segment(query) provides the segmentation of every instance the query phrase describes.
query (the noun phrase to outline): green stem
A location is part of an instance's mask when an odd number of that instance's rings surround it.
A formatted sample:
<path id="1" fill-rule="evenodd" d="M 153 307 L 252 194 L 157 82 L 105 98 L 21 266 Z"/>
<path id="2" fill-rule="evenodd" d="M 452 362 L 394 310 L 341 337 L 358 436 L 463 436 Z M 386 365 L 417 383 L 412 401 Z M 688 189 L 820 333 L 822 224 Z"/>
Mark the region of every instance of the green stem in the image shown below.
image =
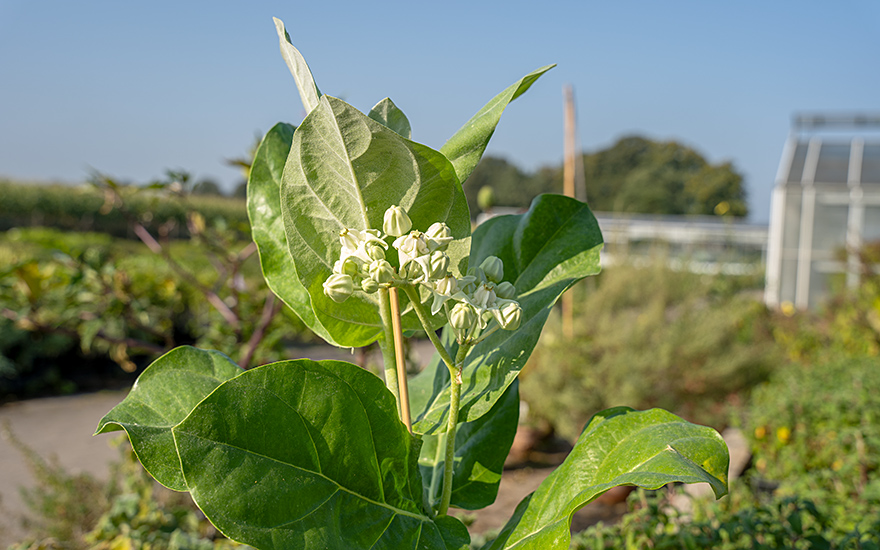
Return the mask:
<path id="1" fill-rule="evenodd" d="M 466 355 L 470 348 L 467 344 L 461 344 L 457 353 L 455 365 L 451 371 L 450 404 L 447 430 L 445 435 L 446 439 L 446 447 L 442 493 L 438 513 L 440 517 L 447 515 L 451 500 L 455 452 L 455 444 L 457 423 L 460 405 L 461 379 L 461 371 Z"/>
<path id="2" fill-rule="evenodd" d="M 380 288 L 378 292 L 379 294 L 380 316 L 382 320 L 384 331 L 383 337 L 379 341 L 380 348 L 382 352 L 383 357 L 385 381 L 388 389 L 394 395 L 398 408 L 398 413 L 400 414 L 400 403 L 399 386 L 396 368 L 396 359 L 391 314 L 391 308 L 388 288 Z"/>
<path id="3" fill-rule="evenodd" d="M 442 360 L 443 360 L 452 375 L 454 368 L 454 362 L 443 344 L 441 343 L 434 330 L 431 330 L 428 315 L 421 303 L 419 294 L 417 288 L 411 285 L 406 285 L 401 287 L 405 292 L 430 340 L 436 349 Z"/>

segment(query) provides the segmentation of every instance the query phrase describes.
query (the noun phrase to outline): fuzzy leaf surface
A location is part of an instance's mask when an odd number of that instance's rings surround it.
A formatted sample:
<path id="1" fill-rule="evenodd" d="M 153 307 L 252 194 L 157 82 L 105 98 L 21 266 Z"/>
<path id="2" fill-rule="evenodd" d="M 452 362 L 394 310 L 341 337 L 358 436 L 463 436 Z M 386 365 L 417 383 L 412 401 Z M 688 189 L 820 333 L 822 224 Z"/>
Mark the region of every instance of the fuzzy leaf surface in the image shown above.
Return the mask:
<path id="1" fill-rule="evenodd" d="M 515 285 L 523 312 L 521 326 L 515 331 L 499 330 L 471 350 L 464 365 L 459 422 L 469 422 L 477 419 L 489 410 L 518 375 L 535 346 L 552 307 L 562 293 L 580 279 L 600 272 L 599 255 L 603 242 L 598 224 L 586 204 L 560 195 L 542 195 L 535 199 L 527 212 L 521 215 L 495 217 L 480 225 L 474 233 L 469 265 L 479 265 L 487 256 L 494 255 L 502 259 L 504 266 L 504 279 Z M 411 381 L 410 393 L 414 417 L 413 431 L 424 434 L 438 433 L 446 430 L 450 386 L 447 369 L 435 355 L 426 369 Z M 458 348 L 450 334 L 444 332 L 444 341 L 454 357 Z"/>
<path id="2" fill-rule="evenodd" d="M 464 182 L 473 171 L 479 162 L 497 126 L 501 116 L 508 104 L 527 91 L 536 80 L 556 65 L 549 65 L 533 71 L 505 89 L 486 104 L 451 137 L 440 150 L 453 164 L 457 175 L 460 181 Z"/>
<path id="3" fill-rule="evenodd" d="M 455 460 L 451 498 L 451 505 L 458 508 L 473 510 L 484 508 L 495 501 L 500 483 L 505 460 L 513 443 L 519 421 L 519 399 L 518 384 L 515 380 L 489 412 L 475 421 L 462 423 L 456 427 Z M 425 485 L 429 490 L 429 498 L 433 504 L 439 501 L 445 460 L 444 447 L 445 435 L 424 436 L 419 463 Z M 430 487 L 435 489 L 431 495 Z"/>
<path id="4" fill-rule="evenodd" d="M 273 18 L 279 39 L 281 53 L 296 83 L 306 114 L 317 106 L 321 94 L 315 82 L 312 74 L 303 56 L 292 44 L 283 22 L 279 19 Z"/>
<path id="5" fill-rule="evenodd" d="M 622 485 L 631 485 L 653 490 L 674 482 L 694 483 L 705 482 L 711 486 L 717 498 L 727 494 L 728 450 L 721 436 L 714 429 L 689 423 L 664 410 L 635 411 L 624 406 L 600 412 L 590 420 L 569 456 L 535 491 L 521 502 L 514 515 L 494 542 L 484 546 L 484 550 L 563 550 L 569 548 L 571 516 L 579 509 L 609 489 Z"/>
<path id="6" fill-rule="evenodd" d="M 154 361 L 138 378 L 127 397 L 102 418 L 95 435 L 123 429 L 128 435 L 135 453 L 144 467 L 155 479 L 168 488 L 178 491 L 188 490 L 181 471 L 171 429 L 186 417 L 196 405 L 222 383 L 243 373 L 242 369 L 223 354 L 215 351 L 205 351 L 186 346 L 176 348 Z"/>
<path id="7" fill-rule="evenodd" d="M 434 521 L 422 510 L 422 489 L 418 466 L 419 442 L 399 420 L 394 399 L 378 378 L 356 366 L 342 362 L 301 360 L 276 363 L 252 369 L 220 386 L 173 430 L 184 477 L 194 500 L 212 522 L 228 537 L 264 550 L 293 548 L 404 549 L 467 548 L 467 529 L 457 520 Z"/>
<path id="8" fill-rule="evenodd" d="M 411 126 L 409 121 L 403 112 L 393 102 L 390 98 L 384 98 L 372 108 L 368 116 L 372 119 L 384 125 L 406 139 L 411 139 Z"/>
<path id="9" fill-rule="evenodd" d="M 325 328 L 331 343 L 346 347 L 359 347 L 375 341 L 383 332 L 378 306 L 378 294 L 355 293 L 341 305 L 325 296 L 322 287 L 341 251 L 339 235 L 343 228 L 362 230 L 382 227 L 384 214 L 390 205 L 399 205 L 407 211 L 415 230 L 426 231 L 433 222 L 446 222 L 455 240 L 447 251 L 454 272 L 466 268 L 470 241 L 470 219 L 466 200 L 452 166 L 443 155 L 427 147 L 408 140 L 338 99 L 325 95 L 296 131 L 282 177 L 281 208 L 288 246 L 300 281 L 308 292 L 317 321 Z M 403 316 L 403 328 L 410 331 L 422 328 L 413 311 Z M 433 321 L 436 329 L 445 322 L 445 316 L 436 316 Z M 402 296 L 401 307 L 409 305 Z"/>
<path id="10" fill-rule="evenodd" d="M 247 205 L 253 239 L 257 246 L 263 275 L 272 291 L 283 300 L 311 330 L 326 340 L 332 339 L 317 319 L 312 309 L 308 292 L 296 276 L 296 267 L 290 255 L 282 221 L 280 192 L 282 175 L 296 127 L 290 124 L 278 123 L 265 135 L 257 149 L 250 171 L 247 189 Z"/>

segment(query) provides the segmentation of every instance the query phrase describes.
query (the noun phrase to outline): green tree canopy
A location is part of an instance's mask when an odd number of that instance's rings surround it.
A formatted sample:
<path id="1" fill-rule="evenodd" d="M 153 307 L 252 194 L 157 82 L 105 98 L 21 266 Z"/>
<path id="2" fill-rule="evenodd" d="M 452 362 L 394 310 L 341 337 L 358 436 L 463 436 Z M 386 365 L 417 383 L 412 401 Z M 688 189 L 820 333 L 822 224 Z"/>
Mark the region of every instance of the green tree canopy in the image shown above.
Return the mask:
<path id="1" fill-rule="evenodd" d="M 730 162 L 711 164 L 698 151 L 674 141 L 660 142 L 637 136 L 623 137 L 608 149 L 582 155 L 588 202 L 593 210 L 636 213 L 686 215 L 719 215 L 746 216 L 748 212 L 743 177 Z M 561 164 L 542 168 L 533 173 L 525 173 L 507 160 L 485 156 L 464 186 L 470 204 L 475 206 L 477 193 L 484 185 L 494 188 L 496 205 L 527 207 L 533 197 L 541 193 L 561 193 L 563 176 Z"/>

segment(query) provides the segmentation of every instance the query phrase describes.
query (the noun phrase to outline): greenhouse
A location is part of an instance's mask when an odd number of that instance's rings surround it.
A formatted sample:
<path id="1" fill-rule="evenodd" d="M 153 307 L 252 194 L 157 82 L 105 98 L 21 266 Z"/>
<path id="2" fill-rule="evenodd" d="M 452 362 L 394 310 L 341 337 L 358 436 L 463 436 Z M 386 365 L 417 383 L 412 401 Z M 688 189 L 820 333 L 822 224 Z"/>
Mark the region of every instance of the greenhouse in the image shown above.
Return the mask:
<path id="1" fill-rule="evenodd" d="M 772 197 L 766 272 L 765 302 L 769 305 L 803 309 L 815 307 L 835 284 L 857 285 L 859 278 L 859 252 L 866 243 L 880 240 L 880 115 L 799 115 L 794 117 L 791 135 L 785 144 Z"/>

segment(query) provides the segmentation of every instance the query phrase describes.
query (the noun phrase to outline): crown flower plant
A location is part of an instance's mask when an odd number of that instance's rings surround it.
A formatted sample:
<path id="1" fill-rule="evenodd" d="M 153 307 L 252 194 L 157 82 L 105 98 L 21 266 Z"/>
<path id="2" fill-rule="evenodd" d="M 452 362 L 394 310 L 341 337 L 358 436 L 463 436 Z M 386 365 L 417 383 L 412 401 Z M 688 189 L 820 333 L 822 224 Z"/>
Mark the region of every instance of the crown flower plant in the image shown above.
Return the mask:
<path id="1" fill-rule="evenodd" d="M 263 273 L 271 289 L 313 331 L 331 345 L 350 348 L 378 342 L 384 362 L 383 378 L 344 361 L 289 360 L 244 370 L 222 353 L 181 346 L 160 357 L 141 374 L 128 396 L 99 422 L 97 434 L 124 429 L 141 464 L 159 483 L 189 493 L 208 519 L 227 537 L 259 549 L 467 550 L 471 544 L 468 530 L 449 509 L 477 510 L 493 504 L 519 419 L 518 378 L 557 299 L 576 282 L 598 272 L 602 235 L 588 205 L 560 195 L 539 195 L 525 214 L 494 217 L 473 230 L 462 185 L 477 165 L 506 107 L 535 83 L 552 65 L 525 75 L 488 102 L 438 150 L 412 141 L 409 120 L 389 98 L 382 99 L 366 114 L 318 89 L 310 69 L 279 20 L 275 20 L 283 57 L 295 81 L 306 115 L 299 126 L 280 122 L 266 134 L 256 152 L 248 184 L 248 211 Z M 508 523 L 483 550 L 568 549 L 572 514 L 614 486 L 631 485 L 654 489 L 673 482 L 707 482 L 719 497 L 727 492 L 727 448 L 718 433 L 660 410 L 640 411 L 620 407 L 596 413 L 561 466 L 519 504 Z M 402 339 L 423 330 L 437 353 L 418 375 L 408 377 L 403 366 Z"/>

